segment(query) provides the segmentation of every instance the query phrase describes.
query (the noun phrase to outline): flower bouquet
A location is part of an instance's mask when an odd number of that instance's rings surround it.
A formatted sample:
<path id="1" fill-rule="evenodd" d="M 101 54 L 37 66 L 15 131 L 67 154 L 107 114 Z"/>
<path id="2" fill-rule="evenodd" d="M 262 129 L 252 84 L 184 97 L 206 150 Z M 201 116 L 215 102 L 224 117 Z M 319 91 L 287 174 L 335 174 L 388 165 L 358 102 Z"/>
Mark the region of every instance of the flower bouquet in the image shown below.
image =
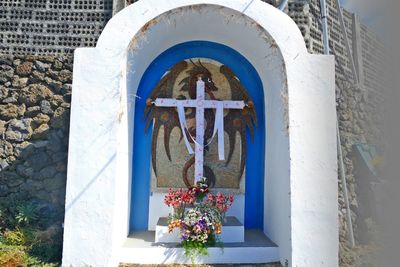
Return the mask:
<path id="1" fill-rule="evenodd" d="M 227 196 L 221 193 L 217 193 L 216 195 L 208 194 L 206 201 L 206 202 L 209 206 L 213 206 L 221 213 L 223 221 L 225 222 L 226 217 L 226 213 L 233 203 L 234 199 L 233 195 L 229 195 Z"/>
<path id="2" fill-rule="evenodd" d="M 178 228 L 182 246 L 185 250 L 185 255 L 191 259 L 193 264 L 196 256 L 204 256 L 208 255 L 208 247 L 214 246 L 218 244 L 221 245 L 219 241 L 219 236 L 222 232 L 222 224 L 226 213 L 234 201 L 233 195 L 226 196 L 221 193 L 214 195 L 209 192 L 208 186 L 206 178 L 202 178 L 194 187 L 186 190 L 180 189 L 176 190 L 170 189 L 164 200 L 166 205 L 174 208 L 174 212 L 169 215 L 168 223 L 169 233 Z"/>

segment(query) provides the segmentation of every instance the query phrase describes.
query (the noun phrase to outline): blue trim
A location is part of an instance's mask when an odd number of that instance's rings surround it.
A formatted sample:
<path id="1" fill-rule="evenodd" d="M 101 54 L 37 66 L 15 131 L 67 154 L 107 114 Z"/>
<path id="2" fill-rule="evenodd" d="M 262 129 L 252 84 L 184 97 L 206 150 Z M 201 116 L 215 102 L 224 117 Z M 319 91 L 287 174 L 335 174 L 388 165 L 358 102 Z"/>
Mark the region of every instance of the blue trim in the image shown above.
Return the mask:
<path id="1" fill-rule="evenodd" d="M 137 94 L 142 97 L 136 100 L 135 111 L 134 145 L 132 190 L 130 224 L 131 231 L 147 230 L 148 224 L 150 185 L 151 138 L 152 132 L 144 133 L 145 122 L 143 116 L 146 100 L 164 73 L 170 69 L 176 63 L 186 59 L 199 57 L 213 59 L 229 67 L 237 76 L 248 92 L 255 104 L 258 118 L 258 125 L 255 131 L 254 143 L 247 132 L 246 186 L 245 205 L 245 227 L 263 229 L 264 192 L 265 132 L 264 107 L 264 96 L 262 82 L 257 72 L 248 60 L 236 51 L 229 47 L 221 44 L 205 41 L 192 41 L 177 45 L 160 54 L 149 66 L 141 79 Z"/>

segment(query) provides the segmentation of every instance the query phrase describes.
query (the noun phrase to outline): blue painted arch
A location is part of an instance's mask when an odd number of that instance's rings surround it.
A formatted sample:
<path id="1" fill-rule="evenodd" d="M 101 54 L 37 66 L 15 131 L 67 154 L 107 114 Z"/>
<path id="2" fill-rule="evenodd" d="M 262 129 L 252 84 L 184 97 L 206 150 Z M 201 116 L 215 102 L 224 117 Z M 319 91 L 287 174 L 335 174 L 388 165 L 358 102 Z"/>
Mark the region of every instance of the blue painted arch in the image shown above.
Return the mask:
<path id="1" fill-rule="evenodd" d="M 185 59 L 201 57 L 215 60 L 229 67 L 239 79 L 246 89 L 254 103 L 256 108 L 258 124 L 255 130 L 254 143 L 247 132 L 247 148 L 245 190 L 245 228 L 263 229 L 264 193 L 265 143 L 264 93 L 261 80 L 257 72 L 250 62 L 242 55 L 230 47 L 217 43 L 205 41 L 191 41 L 174 46 L 163 52 L 149 65 L 140 81 L 137 94 L 142 97 L 135 102 L 133 157 L 132 167 L 133 171 L 131 196 L 130 231 L 140 231 L 147 230 L 148 226 L 149 203 L 151 179 L 150 163 L 151 159 L 151 142 L 152 130 L 145 134 L 145 122 L 143 114 L 146 100 L 163 75 L 176 63 Z"/>

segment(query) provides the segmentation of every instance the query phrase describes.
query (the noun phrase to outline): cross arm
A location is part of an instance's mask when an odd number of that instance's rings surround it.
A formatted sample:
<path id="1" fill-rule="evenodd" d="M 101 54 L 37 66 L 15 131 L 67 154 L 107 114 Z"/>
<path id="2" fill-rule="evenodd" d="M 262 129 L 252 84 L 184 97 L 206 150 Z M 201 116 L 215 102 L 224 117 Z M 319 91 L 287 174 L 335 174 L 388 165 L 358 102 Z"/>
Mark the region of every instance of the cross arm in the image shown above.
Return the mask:
<path id="1" fill-rule="evenodd" d="M 242 109 L 246 106 L 244 102 L 245 101 L 233 101 L 205 100 L 182 100 L 163 98 L 157 98 L 154 102 L 155 105 L 161 107 L 177 107 L 179 101 L 185 107 L 193 107 L 191 108 L 201 107 L 209 109 L 216 109 L 218 105 L 219 102 L 223 102 L 224 109 Z"/>
<path id="2" fill-rule="evenodd" d="M 161 107 L 177 107 L 179 101 L 185 107 L 196 107 L 197 105 L 197 101 L 195 100 L 182 100 L 163 98 L 157 98 L 154 102 L 155 105 Z"/>

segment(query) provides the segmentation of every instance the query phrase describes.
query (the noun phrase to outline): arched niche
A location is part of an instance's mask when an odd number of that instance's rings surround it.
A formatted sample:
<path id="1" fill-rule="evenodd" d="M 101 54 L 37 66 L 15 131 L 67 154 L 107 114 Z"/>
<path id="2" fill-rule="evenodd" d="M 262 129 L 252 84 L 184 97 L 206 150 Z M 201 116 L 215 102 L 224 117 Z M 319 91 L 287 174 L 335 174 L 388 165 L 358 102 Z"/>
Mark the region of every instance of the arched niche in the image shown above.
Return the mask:
<path id="1" fill-rule="evenodd" d="M 273 204 L 278 198 L 271 195 L 279 193 L 273 185 L 274 181 L 284 183 L 289 181 L 288 173 L 279 173 L 289 169 L 288 142 L 288 136 L 284 134 L 285 128 L 284 116 L 285 107 L 281 97 L 286 94 L 284 61 L 279 49 L 270 35 L 261 29 L 256 22 L 239 12 L 219 6 L 211 5 L 197 5 L 183 7 L 166 12 L 153 19 L 150 23 L 145 25 L 137 36 L 131 40 L 128 53 L 127 69 L 136 70 L 132 72 L 127 70 L 127 87 L 128 95 L 137 95 L 137 89 L 145 71 L 158 56 L 172 47 L 189 41 L 202 40 L 226 46 L 240 55 L 248 61 L 250 66 L 261 79 L 262 87 L 258 90 L 263 90 L 260 95 L 265 98 L 261 101 L 260 120 L 261 127 L 267 123 L 268 134 L 262 137 L 262 149 L 271 155 L 270 165 L 265 168 L 265 174 L 261 177 L 264 194 L 262 200 L 261 207 L 254 207 L 255 203 L 248 201 L 248 210 L 258 211 L 258 208 L 271 208 L 285 205 L 289 208 L 289 198 L 279 200 L 281 204 Z M 267 223 L 270 218 L 279 219 L 275 216 L 267 216 L 268 210 L 259 212 L 266 218 L 260 218 L 258 222 L 250 226 L 260 227 L 260 222 L 265 224 L 261 227 L 265 232 L 273 225 L 271 220 Z M 272 179 L 268 182 L 267 177 L 272 177 L 275 171 L 279 177 L 287 176 L 279 181 Z M 147 214 L 149 210 L 145 208 L 146 204 L 140 204 L 140 213 Z M 142 189 L 137 188 L 136 195 L 145 194 Z M 138 95 L 137 104 L 141 99 L 145 100 L 147 96 Z M 134 114 L 133 105 L 129 105 L 132 109 L 126 112 L 130 115 Z M 280 152 L 281 158 L 276 157 L 278 149 L 287 153 Z M 147 173 L 150 169 L 146 163 L 142 168 L 147 168 Z M 290 209 L 286 209 L 286 216 L 290 215 Z M 134 122 L 133 116 L 127 121 Z M 162 203 L 162 196 L 157 200 Z M 176 63 L 172 58 L 170 64 Z M 147 199 L 143 195 L 140 199 Z M 140 218 L 145 222 L 147 218 Z M 149 188 L 148 184 L 144 188 Z M 200 28 L 207 29 L 202 31 Z M 137 177 L 141 177 L 138 173 Z"/>
<path id="2" fill-rule="evenodd" d="M 239 79 L 254 103 L 257 113 L 257 126 L 254 130 L 255 134 L 253 140 L 247 132 L 246 160 L 243 192 L 235 194 L 236 200 L 230 213 L 239 219 L 247 229 L 263 229 L 264 197 L 265 129 L 264 89 L 260 77 L 255 69 L 246 58 L 228 46 L 208 41 L 189 41 L 169 48 L 159 55 L 150 63 L 140 81 L 135 102 L 135 110 L 128 113 L 136 115 L 128 120 L 135 124 L 133 139 L 140 141 L 133 144 L 133 157 L 132 161 L 133 167 L 130 224 L 131 231 L 146 230 L 154 230 L 158 218 L 168 216 L 169 209 L 163 203 L 164 193 L 150 191 L 151 185 L 150 155 L 151 151 L 151 133 L 145 135 L 144 107 L 151 91 L 168 69 L 178 62 L 189 59 L 196 58 L 210 59 L 229 67 Z M 128 89 L 135 78 L 130 79 L 128 74 Z M 127 62 L 134 62 L 134 52 L 131 57 Z M 148 218 L 142 214 L 149 214 Z"/>
<path id="3" fill-rule="evenodd" d="M 263 86 L 265 126 L 265 159 L 263 209 L 263 224 L 262 229 L 267 236 L 278 245 L 280 262 L 291 265 L 318 266 L 324 263 L 337 263 L 337 184 L 336 179 L 334 70 L 332 57 L 308 55 L 300 31 L 291 19 L 275 8 L 258 0 L 240 1 L 208 0 L 166 1 L 142 0 L 124 9 L 109 22 L 101 35 L 96 48 L 77 49 L 75 54 L 66 207 L 64 241 L 63 264 L 113 265 L 126 259 L 143 263 L 145 256 L 152 252 L 143 248 L 129 250 L 124 247 L 130 229 L 129 225 L 132 193 L 132 160 L 135 104 L 140 80 L 153 60 L 166 50 L 179 44 L 197 40 L 217 43 L 232 48 L 249 61 L 259 75 Z M 160 252 L 162 256 L 150 258 L 151 263 L 179 262 L 179 255 Z M 315 253 L 315 247 L 322 247 L 323 251 Z M 138 194 L 147 193 L 138 189 Z M 86 251 L 84 256 L 80 251 Z"/>

